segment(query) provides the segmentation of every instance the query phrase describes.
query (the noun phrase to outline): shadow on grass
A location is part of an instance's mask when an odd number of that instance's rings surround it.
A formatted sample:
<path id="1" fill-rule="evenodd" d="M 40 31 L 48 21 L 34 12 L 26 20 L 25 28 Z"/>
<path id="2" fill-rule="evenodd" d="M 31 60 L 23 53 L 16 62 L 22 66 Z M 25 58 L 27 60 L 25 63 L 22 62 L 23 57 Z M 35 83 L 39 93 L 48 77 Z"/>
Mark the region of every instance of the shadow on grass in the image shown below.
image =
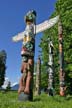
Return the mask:
<path id="1" fill-rule="evenodd" d="M 72 100 L 72 96 L 67 96 L 63 97 L 59 96 L 57 97 L 53 97 L 53 100 L 57 102 L 62 103 L 65 101 L 67 101 Z"/>
<path id="2" fill-rule="evenodd" d="M 41 101 L 41 99 L 40 98 L 36 98 L 32 101 L 34 102 Z"/>
<path id="3" fill-rule="evenodd" d="M 66 100 L 69 101 L 67 100 L 72 100 L 72 96 L 69 96 L 64 99 Z"/>

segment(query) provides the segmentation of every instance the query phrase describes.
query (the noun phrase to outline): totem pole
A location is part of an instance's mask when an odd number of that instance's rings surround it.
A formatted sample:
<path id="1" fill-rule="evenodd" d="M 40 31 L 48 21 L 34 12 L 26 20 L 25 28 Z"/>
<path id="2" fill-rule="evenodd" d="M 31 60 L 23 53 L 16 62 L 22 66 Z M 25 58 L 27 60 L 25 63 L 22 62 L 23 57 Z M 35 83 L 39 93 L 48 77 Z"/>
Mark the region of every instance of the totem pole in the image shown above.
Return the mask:
<path id="1" fill-rule="evenodd" d="M 48 64 L 49 68 L 48 70 L 49 74 L 48 77 L 49 75 L 48 82 L 48 92 L 49 96 L 53 96 L 54 92 L 54 64 L 53 51 L 54 47 L 53 49 L 53 44 L 50 38 L 49 40 L 49 44 L 48 42 L 49 50 L 49 60 Z"/>
<path id="2" fill-rule="evenodd" d="M 60 80 L 60 94 L 61 96 L 65 96 L 65 89 L 66 91 L 65 82 L 65 78 L 64 65 L 64 58 L 63 45 L 63 35 L 62 24 L 59 16 L 58 28 L 59 38 L 59 56 L 60 70 L 59 74 Z"/>
<path id="3" fill-rule="evenodd" d="M 35 87 L 36 91 L 35 89 L 35 95 L 40 95 L 41 93 L 41 61 L 40 56 L 39 58 L 38 56 L 37 65 L 36 78 L 36 89 Z"/>
<path id="4" fill-rule="evenodd" d="M 20 80 L 19 88 L 18 92 L 19 96 L 19 100 L 24 100 L 24 101 L 28 100 L 32 100 L 33 98 L 33 75 L 34 65 L 34 61 L 35 45 L 35 36 L 36 34 L 45 30 L 52 27 L 53 26 L 58 22 L 59 16 L 56 16 L 56 17 L 49 20 L 47 20 L 40 24 L 36 25 L 36 12 L 33 10 L 32 10 L 28 12 L 25 17 L 26 24 L 26 28 L 25 31 L 22 32 L 17 34 L 17 35 L 12 38 L 13 41 L 16 42 L 20 41 L 21 39 L 23 42 L 23 44 L 21 52 L 22 59 L 22 63 L 21 70 L 22 76 Z"/>
<path id="5" fill-rule="evenodd" d="M 25 17 L 26 24 L 26 28 L 24 33 L 23 42 L 22 48 L 21 52 L 22 62 L 21 70 L 22 76 L 20 80 L 19 88 L 18 92 L 19 96 L 19 99 L 21 99 L 20 96 L 21 92 L 23 92 L 25 97 L 25 98 L 22 99 L 27 100 L 25 99 L 29 100 L 33 100 L 32 99 L 33 96 L 31 96 L 33 93 L 32 94 L 33 88 L 32 82 L 33 78 L 33 73 L 34 69 L 33 71 L 34 67 L 33 69 L 34 65 L 33 67 L 34 63 L 34 59 L 35 45 L 35 33 L 34 29 L 36 22 L 36 13 L 33 9 L 32 11 L 29 11 Z"/>

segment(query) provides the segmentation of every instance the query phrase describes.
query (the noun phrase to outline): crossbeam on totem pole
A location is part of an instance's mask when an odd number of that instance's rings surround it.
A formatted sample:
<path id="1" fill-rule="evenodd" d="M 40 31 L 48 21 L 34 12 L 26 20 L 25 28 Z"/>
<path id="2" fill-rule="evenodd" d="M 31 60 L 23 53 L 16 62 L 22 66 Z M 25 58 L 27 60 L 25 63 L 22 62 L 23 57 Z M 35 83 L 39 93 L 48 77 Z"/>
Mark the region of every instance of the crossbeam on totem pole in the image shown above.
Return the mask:
<path id="1" fill-rule="evenodd" d="M 53 26 L 58 22 L 59 18 L 59 16 L 55 16 L 57 17 L 52 18 L 41 23 L 37 25 L 35 26 L 37 27 L 33 27 L 37 30 L 35 31 L 34 29 L 35 33 L 36 34 L 42 32 L 47 29 L 51 28 Z M 12 37 L 12 40 L 15 42 L 21 41 L 23 39 L 24 35 L 25 30 L 24 32 L 23 30 L 23 32 L 19 33 L 16 35 Z"/>

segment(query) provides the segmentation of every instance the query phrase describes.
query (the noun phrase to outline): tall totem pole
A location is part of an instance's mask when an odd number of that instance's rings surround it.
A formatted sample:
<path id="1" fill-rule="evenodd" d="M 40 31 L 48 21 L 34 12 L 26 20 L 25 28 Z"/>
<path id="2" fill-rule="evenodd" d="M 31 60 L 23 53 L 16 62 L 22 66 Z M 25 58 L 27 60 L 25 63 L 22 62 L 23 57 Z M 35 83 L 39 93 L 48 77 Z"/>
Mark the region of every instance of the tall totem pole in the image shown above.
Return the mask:
<path id="1" fill-rule="evenodd" d="M 48 82 L 48 92 L 49 96 L 53 96 L 54 92 L 53 94 L 54 90 L 54 63 L 53 52 L 54 46 L 53 48 L 53 43 L 51 39 L 49 39 L 49 44 L 48 42 L 49 50 L 49 58 L 48 67 L 49 65 L 48 74 L 49 72 L 48 77 L 49 75 Z"/>
<path id="2" fill-rule="evenodd" d="M 59 18 L 58 26 L 59 40 L 59 56 L 60 70 L 59 74 L 60 82 L 60 94 L 61 96 L 65 96 L 65 89 L 66 91 L 65 82 L 65 78 L 64 65 L 64 58 L 63 45 L 63 34 L 62 25 L 60 17 Z"/>
<path id="3" fill-rule="evenodd" d="M 28 99 L 26 100 L 32 100 L 33 96 L 32 97 L 33 93 L 33 78 L 34 64 L 34 60 L 35 46 L 35 30 L 34 32 L 35 28 L 34 29 L 36 22 L 36 12 L 34 10 L 30 10 L 32 11 L 29 11 L 25 17 L 26 27 L 23 38 L 22 50 L 21 51 L 22 63 L 21 70 L 22 76 L 20 80 L 18 94 L 19 94 L 19 98 L 21 101 L 21 99 L 20 95 L 22 91 L 24 93 L 22 94 L 26 97 L 22 99 L 24 100 Z"/>
<path id="4" fill-rule="evenodd" d="M 37 64 L 36 79 L 36 85 L 35 90 L 36 88 L 35 92 L 35 95 L 40 95 L 41 93 L 41 61 L 40 57 L 38 57 Z"/>

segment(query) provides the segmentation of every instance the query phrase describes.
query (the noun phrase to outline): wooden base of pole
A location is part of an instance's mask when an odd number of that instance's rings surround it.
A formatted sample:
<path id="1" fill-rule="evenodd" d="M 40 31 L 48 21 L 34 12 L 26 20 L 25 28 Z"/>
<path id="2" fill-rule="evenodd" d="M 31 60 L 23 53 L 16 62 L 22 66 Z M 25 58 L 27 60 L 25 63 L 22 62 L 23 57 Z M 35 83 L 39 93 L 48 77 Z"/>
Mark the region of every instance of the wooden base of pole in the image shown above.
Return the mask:
<path id="1" fill-rule="evenodd" d="M 30 94 L 26 94 L 23 92 L 20 93 L 18 97 L 18 100 L 21 101 L 33 101 L 33 92 L 34 91 L 30 90 Z"/>
<path id="2" fill-rule="evenodd" d="M 28 94 L 24 94 L 24 92 L 21 92 L 18 97 L 18 100 L 21 101 L 28 101 L 29 99 L 29 95 Z"/>

